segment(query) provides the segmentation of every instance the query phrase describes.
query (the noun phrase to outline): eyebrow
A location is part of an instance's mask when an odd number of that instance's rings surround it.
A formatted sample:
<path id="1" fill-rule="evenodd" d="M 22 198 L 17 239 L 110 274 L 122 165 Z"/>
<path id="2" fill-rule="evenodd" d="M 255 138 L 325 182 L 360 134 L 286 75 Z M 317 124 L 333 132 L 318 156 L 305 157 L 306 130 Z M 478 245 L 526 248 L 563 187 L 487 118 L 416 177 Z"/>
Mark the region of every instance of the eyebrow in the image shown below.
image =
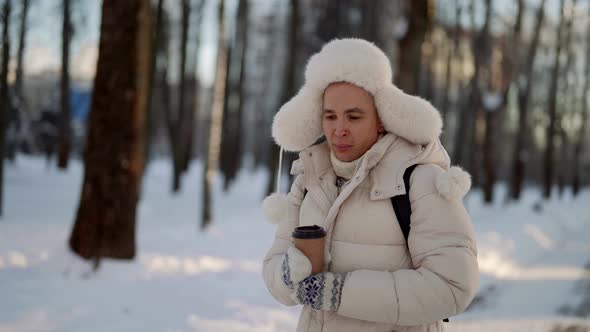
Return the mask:
<path id="1" fill-rule="evenodd" d="M 365 111 L 359 108 L 355 107 L 355 108 L 348 109 L 344 111 L 345 114 L 350 113 L 365 113 Z M 335 111 L 330 109 L 325 109 L 324 108 L 323 113 L 335 113 Z"/>

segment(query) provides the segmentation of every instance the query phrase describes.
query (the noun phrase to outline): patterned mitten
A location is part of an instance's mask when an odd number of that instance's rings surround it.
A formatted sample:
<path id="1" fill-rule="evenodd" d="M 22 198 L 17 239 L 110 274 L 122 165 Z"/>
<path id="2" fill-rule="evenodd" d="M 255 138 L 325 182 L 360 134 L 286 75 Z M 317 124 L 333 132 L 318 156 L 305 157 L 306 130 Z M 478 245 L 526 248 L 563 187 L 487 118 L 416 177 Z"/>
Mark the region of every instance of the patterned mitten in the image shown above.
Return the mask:
<path id="1" fill-rule="evenodd" d="M 308 277 L 299 283 L 297 290 L 291 297 L 300 304 L 309 305 L 315 310 L 336 311 L 338 310 L 340 303 L 342 288 L 344 283 L 345 277 L 344 275 L 328 272 L 323 272 Z"/>
<path id="2" fill-rule="evenodd" d="M 282 265 L 282 279 L 285 285 L 294 290 L 297 286 L 297 284 L 307 277 L 311 275 L 312 267 L 310 260 L 299 250 L 293 246 L 292 246 L 287 249 L 287 253 L 284 255 L 284 259 Z"/>

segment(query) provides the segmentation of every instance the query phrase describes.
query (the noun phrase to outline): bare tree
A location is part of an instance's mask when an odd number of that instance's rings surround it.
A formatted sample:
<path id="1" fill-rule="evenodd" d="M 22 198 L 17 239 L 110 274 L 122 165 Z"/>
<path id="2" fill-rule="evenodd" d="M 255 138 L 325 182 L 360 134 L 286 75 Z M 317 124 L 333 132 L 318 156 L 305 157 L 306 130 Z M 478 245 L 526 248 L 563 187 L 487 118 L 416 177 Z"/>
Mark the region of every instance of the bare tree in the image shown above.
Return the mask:
<path id="1" fill-rule="evenodd" d="M 187 148 L 185 138 L 191 124 L 187 124 L 187 109 L 185 105 L 186 65 L 187 48 L 190 11 L 190 0 L 182 0 L 181 36 L 179 54 L 180 54 L 179 73 L 179 93 L 177 110 L 175 117 L 168 113 L 168 121 L 171 147 L 173 162 L 173 186 L 172 190 L 177 193 L 180 189 L 180 178 L 183 171 L 183 150 Z"/>
<path id="2" fill-rule="evenodd" d="M 319 18 L 316 29 L 317 36 L 324 42 L 326 42 L 334 38 L 339 37 L 344 29 L 343 12 L 344 1 L 334 0 L 325 0 L 323 4 L 322 16 Z M 292 2 L 290 2 L 290 6 L 292 6 Z"/>
<path id="3" fill-rule="evenodd" d="M 27 24 L 27 20 L 29 9 L 29 0 L 22 0 L 22 6 L 20 19 L 19 36 L 19 40 L 17 58 L 17 62 L 15 82 L 15 91 L 22 103 L 23 99 L 23 60 L 26 43 L 26 36 L 28 27 Z"/>
<path id="4" fill-rule="evenodd" d="M 586 33 L 586 43 L 584 76 L 584 81 L 581 108 L 580 106 L 581 120 L 581 126 L 577 134 L 574 150 L 573 171 L 573 193 L 576 197 L 582 186 L 582 182 L 580 169 L 582 165 L 582 156 L 584 149 L 588 146 L 585 144 L 586 130 L 588 123 L 589 112 L 588 101 L 588 94 L 590 87 L 590 23 L 588 23 Z M 590 15 L 590 5 L 589 8 L 589 17 Z"/>
<path id="5" fill-rule="evenodd" d="M 149 77 L 151 46 L 151 6 L 149 0 L 103 0 L 99 52 L 92 100 L 87 143 L 84 159 L 85 171 L 79 206 L 74 226 L 69 241 L 70 248 L 77 254 L 86 259 L 94 259 L 96 269 L 102 256 L 129 260 L 135 256 L 135 227 L 136 207 L 142 167 L 145 112 L 149 96 Z"/>
<path id="6" fill-rule="evenodd" d="M 518 0 L 518 7 L 512 33 L 508 44 L 503 46 L 503 56 L 500 60 L 492 61 L 490 73 L 491 85 L 491 89 L 499 97 L 500 101 L 497 105 L 486 105 L 485 120 L 485 128 L 483 148 L 483 157 L 484 181 L 483 185 L 484 199 L 485 203 L 491 203 L 494 199 L 494 188 L 497 178 L 497 154 L 498 136 L 500 132 L 502 116 L 505 112 L 508 101 L 508 96 L 513 79 L 513 74 L 518 71 L 520 63 L 518 49 L 513 46 L 518 44 L 522 38 L 521 34 L 522 26 L 522 18 L 524 10 L 524 0 Z M 499 68 L 493 68 L 497 62 L 500 62 Z"/>
<path id="7" fill-rule="evenodd" d="M 158 8 L 159 31 L 157 33 L 158 39 L 155 46 L 156 58 L 156 70 L 154 80 L 155 80 L 156 90 L 153 95 L 152 103 L 158 107 L 160 115 L 158 119 L 163 118 L 164 122 L 164 127 L 170 146 L 170 154 L 174 163 L 174 155 L 175 121 L 172 116 L 173 112 L 171 105 L 171 89 L 168 80 L 171 59 L 169 46 L 170 38 L 170 21 L 169 16 L 164 6 Z M 153 116 L 156 117 L 155 111 Z"/>
<path id="8" fill-rule="evenodd" d="M 179 160 L 179 173 L 183 173 L 187 170 L 191 152 L 188 147 L 190 132 L 194 124 L 188 122 L 189 113 L 193 111 L 189 101 L 187 104 L 185 96 L 188 88 L 191 84 L 188 83 L 191 79 L 187 73 L 187 57 L 188 39 L 191 13 L 192 9 L 190 0 L 182 0 L 181 36 L 180 51 L 180 71 L 179 75 L 180 79 L 179 89 L 178 108 L 179 121 L 178 126 L 178 139 L 177 144 Z"/>
<path id="9" fill-rule="evenodd" d="M 255 132 L 253 152 L 254 156 L 254 166 L 272 168 L 272 164 L 268 164 L 270 158 L 268 157 L 273 151 L 273 147 L 268 145 L 268 137 L 271 135 L 270 130 L 268 111 L 262 112 L 255 112 L 255 127 L 260 129 Z M 257 49 L 258 54 L 257 59 L 257 64 L 272 64 L 275 59 L 274 54 L 276 47 L 277 40 L 276 36 L 280 33 L 276 26 L 278 19 L 277 10 L 273 10 L 264 19 L 261 26 L 261 39 L 266 41 L 261 48 Z M 260 83 L 256 96 L 256 100 L 265 100 L 263 101 L 273 100 L 273 80 L 265 79 L 259 79 Z M 253 72 L 259 77 L 265 78 L 268 77 L 274 77 L 278 66 L 268 65 L 262 65 L 261 72 Z M 274 101 L 263 104 L 265 109 L 275 110 Z M 280 3 L 276 2 L 273 7 L 279 7 Z"/>
<path id="10" fill-rule="evenodd" d="M 452 45 L 448 45 L 448 50 L 446 57 L 445 84 L 443 88 L 443 93 L 441 106 L 442 118 L 444 123 L 443 128 L 446 128 L 448 122 L 447 117 L 451 103 L 450 100 L 450 96 L 451 86 L 455 80 L 453 74 L 453 61 L 458 53 L 459 51 L 459 35 L 461 28 L 461 15 L 462 9 L 458 1 L 459 0 L 454 0 L 455 14 L 455 25 L 452 34 Z M 443 134 L 443 139 L 445 142 L 448 137 L 445 131 Z"/>
<path id="11" fill-rule="evenodd" d="M 248 13 L 249 9 L 248 0 L 239 0 L 237 13 L 236 26 L 234 36 L 228 51 L 227 71 L 225 101 L 225 119 L 223 123 L 222 139 L 221 144 L 220 168 L 224 176 L 224 189 L 227 190 L 229 186 L 236 176 L 241 163 L 242 147 L 242 127 L 243 107 L 246 96 L 245 63 L 248 47 Z"/>
<path id="12" fill-rule="evenodd" d="M 475 130 L 478 117 L 481 115 L 481 97 L 480 83 L 482 72 L 482 67 L 488 63 L 491 52 L 490 47 L 489 35 L 491 12 L 491 0 L 486 0 L 485 18 L 483 26 L 481 30 L 475 34 L 471 44 L 471 49 L 474 59 L 474 72 L 469 82 L 469 96 L 464 100 L 458 115 L 458 125 L 456 131 L 454 147 L 454 162 L 461 164 L 469 162 L 468 168 L 472 175 L 473 179 L 474 185 L 479 185 L 479 153 L 480 143 Z M 471 20 L 471 25 L 474 30 L 476 25 L 474 4 L 470 2 Z M 470 161 L 465 156 L 465 155 L 470 156 Z M 465 144 L 465 142 L 470 142 L 470 144 Z"/>
<path id="13" fill-rule="evenodd" d="M 562 32 L 565 20 L 564 15 L 565 0 L 560 0 L 560 18 L 556 33 L 557 36 L 555 44 L 555 57 L 552 70 L 550 88 L 548 92 L 549 96 L 548 108 L 549 118 L 549 125 L 546 132 L 546 143 L 544 159 L 544 189 L 543 196 L 548 200 L 551 196 L 551 191 L 553 183 L 555 138 L 557 129 L 557 103 L 558 81 L 560 70 L 560 56 L 563 45 L 562 36 Z"/>
<path id="14" fill-rule="evenodd" d="M 422 64 L 420 66 L 420 75 L 418 83 L 418 94 L 427 100 L 431 101 L 436 107 L 435 92 L 435 86 L 437 79 L 437 73 L 434 67 L 435 67 L 441 52 L 439 50 L 440 46 L 435 37 L 435 33 L 437 22 L 435 21 L 429 26 L 429 30 L 427 31 L 425 39 L 421 48 L 422 52 L 421 57 Z"/>
<path id="15" fill-rule="evenodd" d="M 383 43 L 383 41 L 379 32 L 379 28 L 381 25 L 382 11 L 383 7 L 382 0 L 374 0 L 370 1 L 361 1 L 360 4 L 362 16 L 361 29 L 361 35 L 363 38 L 373 42 L 377 45 L 381 47 Z"/>
<path id="16" fill-rule="evenodd" d="M 186 149 L 184 150 L 183 163 L 183 171 L 187 171 L 189 162 L 192 158 L 193 150 L 193 146 L 198 146 L 195 142 L 195 115 L 198 111 L 200 103 L 200 82 L 196 74 L 196 68 L 198 64 L 200 46 L 201 44 L 200 36 L 203 14 L 203 10 L 205 2 L 204 0 L 199 0 L 195 8 L 197 10 L 193 10 L 196 14 L 195 22 L 190 26 L 194 26 L 191 30 L 198 32 L 196 34 L 194 51 L 193 62 L 195 67 L 191 67 L 191 71 L 193 74 L 189 86 L 189 91 L 191 91 L 192 97 L 190 100 L 189 107 L 187 110 L 187 132 L 185 140 L 186 144 Z"/>
<path id="17" fill-rule="evenodd" d="M 285 66 L 284 83 L 282 90 L 281 105 L 287 102 L 295 93 L 295 82 L 296 58 L 295 56 L 299 39 L 300 13 L 300 0 L 290 0 L 290 12 L 289 23 L 288 48 L 287 57 Z M 270 175 L 266 190 L 267 194 L 273 192 L 276 186 L 276 178 L 273 174 L 277 174 L 278 169 L 279 153 L 280 151 L 277 145 L 271 140 L 270 145 L 271 154 L 270 159 Z"/>
<path id="18" fill-rule="evenodd" d="M 2 20 L 3 24 L 2 35 L 2 58 L 0 78 L 0 216 L 3 215 L 3 197 L 4 171 L 5 143 L 5 139 L 7 124 L 7 115 L 9 111 L 8 77 L 10 50 L 10 36 L 9 32 L 10 26 L 11 4 L 11 0 L 5 0 L 2 12 Z"/>
<path id="19" fill-rule="evenodd" d="M 575 101 L 576 97 L 572 90 L 572 86 L 570 78 L 572 69 L 576 62 L 574 53 L 575 53 L 574 44 L 572 36 L 574 33 L 573 28 L 575 8 L 578 0 L 572 0 L 570 9 L 570 13 L 565 24 L 565 37 L 564 46 L 566 53 L 566 62 L 562 71 L 560 71 L 560 76 L 563 83 L 562 93 L 564 97 L 557 109 L 557 129 L 556 134 L 559 141 L 559 155 L 558 160 L 560 161 L 557 165 L 557 176 L 558 194 L 561 199 L 564 192 L 566 182 L 571 170 L 570 153 L 570 141 L 569 134 L 566 129 L 564 123 L 567 117 L 572 115 L 576 103 Z"/>
<path id="20" fill-rule="evenodd" d="M 158 0 L 155 8 L 156 12 L 152 36 L 152 48 L 149 78 L 150 86 L 150 101 L 147 106 L 146 117 L 146 126 L 144 142 L 144 168 L 150 157 L 152 141 L 156 130 L 156 122 L 155 109 L 154 105 L 157 99 L 155 90 L 157 85 L 158 62 L 158 58 L 161 52 L 163 43 L 164 9 L 164 0 Z"/>
<path id="21" fill-rule="evenodd" d="M 518 126 L 516 132 L 516 141 L 512 157 L 512 172 L 510 186 L 510 197 L 517 201 L 520 197 L 525 176 L 525 166 L 528 159 L 529 151 L 529 137 L 530 133 L 528 119 L 533 82 L 533 68 L 539 46 L 540 36 L 545 16 L 544 9 L 546 0 L 542 0 L 536 12 L 535 22 L 532 39 L 525 58 L 526 61 L 521 61 L 520 79 L 517 84 L 518 90 L 518 113 L 519 111 Z"/>
<path id="22" fill-rule="evenodd" d="M 203 199 L 201 225 L 202 229 L 206 228 L 212 221 L 212 216 L 211 205 L 212 201 L 210 193 L 218 164 L 223 120 L 224 100 L 226 86 L 227 64 L 227 47 L 226 24 L 224 15 L 225 9 L 225 1 L 221 0 L 219 5 L 218 20 L 218 41 L 217 50 L 216 73 L 213 95 L 213 100 L 211 114 L 211 119 L 209 129 L 209 139 L 207 151 L 207 160 L 204 168 L 203 185 Z"/>
<path id="23" fill-rule="evenodd" d="M 71 19 L 70 0 L 63 0 L 62 6 L 63 10 L 62 33 L 62 64 L 61 71 L 60 94 L 61 113 L 60 120 L 59 142 L 58 155 L 58 167 L 61 169 L 67 169 L 71 145 L 71 118 L 69 100 L 70 81 L 69 76 L 70 48 L 73 27 Z"/>
<path id="24" fill-rule="evenodd" d="M 397 81 L 398 86 L 407 93 L 416 95 L 419 91 L 419 83 L 420 71 L 422 63 L 422 46 L 427 32 L 430 28 L 432 24 L 432 14 L 429 10 L 429 0 L 414 0 L 407 2 L 409 6 L 408 21 L 408 30 L 406 34 L 399 42 L 399 59 Z"/>

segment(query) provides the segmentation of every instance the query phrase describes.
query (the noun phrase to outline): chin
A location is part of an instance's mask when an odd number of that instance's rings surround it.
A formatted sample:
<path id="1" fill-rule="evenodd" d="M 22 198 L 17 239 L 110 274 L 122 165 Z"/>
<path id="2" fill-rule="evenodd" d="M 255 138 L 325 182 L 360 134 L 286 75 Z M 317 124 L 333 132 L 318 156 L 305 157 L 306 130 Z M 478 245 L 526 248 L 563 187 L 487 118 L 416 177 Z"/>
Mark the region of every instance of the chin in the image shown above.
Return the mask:
<path id="1" fill-rule="evenodd" d="M 335 156 L 341 161 L 348 162 L 356 160 L 357 158 L 354 153 L 347 153 L 341 154 L 335 153 Z"/>

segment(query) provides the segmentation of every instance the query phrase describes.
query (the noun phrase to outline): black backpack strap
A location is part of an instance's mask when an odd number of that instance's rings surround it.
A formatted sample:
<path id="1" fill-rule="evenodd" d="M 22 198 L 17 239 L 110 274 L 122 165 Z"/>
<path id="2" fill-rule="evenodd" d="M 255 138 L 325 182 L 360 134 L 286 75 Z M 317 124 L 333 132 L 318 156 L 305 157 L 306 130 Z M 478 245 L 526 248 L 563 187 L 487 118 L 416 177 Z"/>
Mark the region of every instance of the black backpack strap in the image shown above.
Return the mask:
<path id="1" fill-rule="evenodd" d="M 403 176 L 406 194 L 402 195 L 398 195 L 391 198 L 392 205 L 397 218 L 401 229 L 407 242 L 410 230 L 410 223 L 411 207 L 409 197 L 410 183 L 410 179 L 413 172 L 417 165 L 412 165 L 406 169 Z"/>
<path id="2" fill-rule="evenodd" d="M 409 198 L 410 184 L 410 179 L 413 172 L 417 165 L 412 165 L 405 170 L 403 178 L 406 191 L 406 194 L 396 196 L 391 198 L 392 205 L 397 218 L 401 229 L 407 242 L 411 226 L 410 224 L 411 206 Z M 445 318 L 442 322 L 449 322 L 449 318 Z"/>

